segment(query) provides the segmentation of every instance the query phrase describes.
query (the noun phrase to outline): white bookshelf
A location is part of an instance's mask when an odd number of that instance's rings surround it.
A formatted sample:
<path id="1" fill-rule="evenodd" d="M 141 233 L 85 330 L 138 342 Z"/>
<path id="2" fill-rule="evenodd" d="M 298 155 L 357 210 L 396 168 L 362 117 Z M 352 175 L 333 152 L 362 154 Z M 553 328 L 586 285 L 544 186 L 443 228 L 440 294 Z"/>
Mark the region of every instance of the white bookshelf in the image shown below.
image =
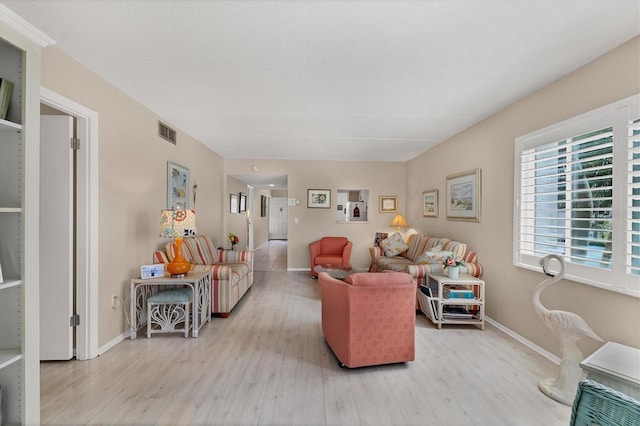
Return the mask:
<path id="1" fill-rule="evenodd" d="M 41 49 L 53 41 L 0 3 L 0 78 L 6 79 L 14 84 L 6 119 L 0 119 L 0 263 L 3 278 L 0 284 L 0 386 L 2 390 L 2 422 L 12 424 L 38 424 L 40 420 L 39 341 L 39 268 L 38 242 L 39 206 L 39 122 Z"/>

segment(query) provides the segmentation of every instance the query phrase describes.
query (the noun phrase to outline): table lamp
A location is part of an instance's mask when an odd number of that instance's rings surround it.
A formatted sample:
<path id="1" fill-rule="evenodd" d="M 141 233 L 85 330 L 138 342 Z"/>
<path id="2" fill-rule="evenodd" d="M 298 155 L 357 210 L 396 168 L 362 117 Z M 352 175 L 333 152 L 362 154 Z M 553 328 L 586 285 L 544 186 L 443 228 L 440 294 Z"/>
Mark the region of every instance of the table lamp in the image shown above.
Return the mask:
<path id="1" fill-rule="evenodd" d="M 397 214 L 394 218 L 389 226 L 396 227 L 397 227 L 397 232 L 400 233 L 400 229 L 401 227 L 405 228 L 409 227 L 409 226 L 404 217 L 402 214 Z"/>
<path id="2" fill-rule="evenodd" d="M 175 255 L 173 259 L 167 266 L 167 271 L 174 277 L 183 277 L 191 269 L 191 263 L 182 255 L 182 244 L 184 236 L 189 236 L 196 235 L 197 231 L 195 210 L 181 209 L 176 210 L 162 210 L 160 222 L 160 237 L 169 238 L 175 238 L 176 246 Z"/>

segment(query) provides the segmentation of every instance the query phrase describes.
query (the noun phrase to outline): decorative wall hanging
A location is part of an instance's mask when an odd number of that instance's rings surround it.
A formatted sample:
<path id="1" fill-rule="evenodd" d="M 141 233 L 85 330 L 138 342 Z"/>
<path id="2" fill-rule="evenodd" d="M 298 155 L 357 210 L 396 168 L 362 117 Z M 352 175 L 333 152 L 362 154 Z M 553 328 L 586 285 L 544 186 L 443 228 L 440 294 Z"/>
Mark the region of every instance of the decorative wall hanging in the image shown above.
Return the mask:
<path id="1" fill-rule="evenodd" d="M 189 209 L 189 188 L 190 172 L 188 168 L 179 165 L 171 162 L 167 162 L 167 209 L 174 210 L 178 205 L 185 209 Z"/>
<path id="2" fill-rule="evenodd" d="M 239 194 L 239 212 L 241 213 L 246 212 L 246 204 L 247 198 L 246 200 L 247 195 L 245 193 L 241 192 Z"/>
<path id="3" fill-rule="evenodd" d="M 308 189 L 308 195 L 307 208 L 330 208 L 331 204 L 330 200 L 331 194 L 331 190 L 321 189 Z"/>
<path id="4" fill-rule="evenodd" d="M 236 213 L 239 211 L 238 208 L 238 195 L 236 194 L 230 194 L 230 208 L 229 212 L 232 213 Z"/>
<path id="5" fill-rule="evenodd" d="M 379 196 L 379 211 L 382 213 L 397 213 L 397 202 L 398 196 Z"/>
<path id="6" fill-rule="evenodd" d="M 430 190 L 422 192 L 423 217 L 437 217 L 439 209 L 438 202 L 438 190 Z"/>

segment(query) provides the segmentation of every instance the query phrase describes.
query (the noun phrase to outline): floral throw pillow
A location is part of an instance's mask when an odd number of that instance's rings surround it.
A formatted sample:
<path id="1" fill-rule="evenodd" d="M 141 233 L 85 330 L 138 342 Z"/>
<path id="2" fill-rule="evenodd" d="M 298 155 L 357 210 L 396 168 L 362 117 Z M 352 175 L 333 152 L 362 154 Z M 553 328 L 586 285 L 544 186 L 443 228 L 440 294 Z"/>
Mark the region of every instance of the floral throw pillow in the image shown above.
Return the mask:
<path id="1" fill-rule="evenodd" d="M 408 246 L 405 242 L 400 234 L 396 232 L 387 238 L 381 241 L 380 245 L 384 252 L 386 257 L 393 257 L 398 255 L 407 250 Z"/>

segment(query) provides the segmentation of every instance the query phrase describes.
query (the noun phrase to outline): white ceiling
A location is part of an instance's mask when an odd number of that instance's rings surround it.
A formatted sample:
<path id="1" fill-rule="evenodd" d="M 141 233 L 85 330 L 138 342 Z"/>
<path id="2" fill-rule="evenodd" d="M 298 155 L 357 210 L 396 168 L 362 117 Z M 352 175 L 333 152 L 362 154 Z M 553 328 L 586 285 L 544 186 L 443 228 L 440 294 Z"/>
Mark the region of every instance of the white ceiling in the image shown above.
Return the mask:
<path id="1" fill-rule="evenodd" d="M 322 1 L 318 0 L 262 1 L 4 0 L 0 1 L 57 41 L 58 47 L 175 126 L 229 159 L 295 159 L 375 161 L 406 161 L 530 93 L 572 71 L 640 33 L 640 4 L 639 0 L 473 1 Z"/>

